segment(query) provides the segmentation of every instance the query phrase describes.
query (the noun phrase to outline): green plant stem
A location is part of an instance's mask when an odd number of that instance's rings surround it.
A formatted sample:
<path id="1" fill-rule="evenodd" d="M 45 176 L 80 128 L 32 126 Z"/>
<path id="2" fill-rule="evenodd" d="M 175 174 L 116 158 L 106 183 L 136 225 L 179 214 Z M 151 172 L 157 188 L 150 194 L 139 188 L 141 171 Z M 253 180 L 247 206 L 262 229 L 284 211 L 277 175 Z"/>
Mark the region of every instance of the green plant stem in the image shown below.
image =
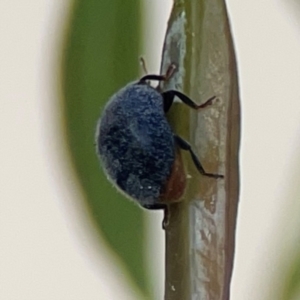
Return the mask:
<path id="1" fill-rule="evenodd" d="M 192 111 L 182 104 L 176 103 L 168 116 L 176 133 L 182 136 L 190 142 L 207 172 L 225 174 L 225 179 L 217 180 L 198 175 L 188 155 L 183 154 L 189 176 L 187 191 L 183 202 L 170 206 L 170 222 L 166 229 L 166 267 L 165 300 L 194 300 L 199 299 L 228 300 L 230 296 L 230 282 L 233 264 L 235 240 L 235 232 L 239 187 L 238 158 L 240 131 L 240 112 L 236 64 L 226 8 L 224 0 L 206 1 L 175 0 L 169 23 L 164 46 L 161 70 L 163 74 L 171 63 L 176 63 L 177 71 L 171 79 L 162 86 L 162 90 L 177 89 L 182 91 L 198 103 L 202 103 L 214 94 L 219 99 L 212 106 L 202 111 Z"/>

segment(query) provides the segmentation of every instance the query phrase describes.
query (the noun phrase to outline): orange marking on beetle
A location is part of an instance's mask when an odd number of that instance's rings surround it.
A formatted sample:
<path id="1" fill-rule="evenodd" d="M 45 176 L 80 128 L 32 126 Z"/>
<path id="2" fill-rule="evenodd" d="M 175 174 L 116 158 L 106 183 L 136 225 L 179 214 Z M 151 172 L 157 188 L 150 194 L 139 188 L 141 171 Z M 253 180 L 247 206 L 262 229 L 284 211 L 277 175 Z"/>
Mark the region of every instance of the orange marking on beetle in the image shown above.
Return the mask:
<path id="1" fill-rule="evenodd" d="M 160 202 L 167 204 L 170 203 L 175 202 L 179 202 L 184 193 L 186 185 L 186 175 L 182 159 L 181 154 L 179 149 L 176 149 L 176 154 L 174 162 L 172 168 L 170 176 L 167 181 L 165 185 L 163 186 L 162 191 L 160 198 Z"/>

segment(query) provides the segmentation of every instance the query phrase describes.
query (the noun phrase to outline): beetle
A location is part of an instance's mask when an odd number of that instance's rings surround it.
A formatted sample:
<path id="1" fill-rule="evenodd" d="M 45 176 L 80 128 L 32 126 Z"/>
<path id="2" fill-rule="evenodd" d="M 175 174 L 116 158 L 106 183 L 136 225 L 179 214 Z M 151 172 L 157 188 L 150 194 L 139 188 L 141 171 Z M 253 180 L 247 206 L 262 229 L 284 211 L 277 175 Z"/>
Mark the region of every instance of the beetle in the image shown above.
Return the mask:
<path id="1" fill-rule="evenodd" d="M 182 102 L 191 108 L 197 110 L 210 106 L 216 97 L 212 97 L 199 106 L 187 96 L 176 90 L 170 90 L 160 93 L 159 86 L 155 88 L 150 85 L 149 81 L 166 81 L 172 76 L 175 67 L 172 63 L 165 75 L 148 74 L 122 88 L 110 98 L 104 109 L 101 117 L 97 125 L 96 136 L 96 149 L 101 162 L 109 180 L 128 197 L 134 200 L 142 207 L 148 209 L 165 209 L 169 203 L 180 201 L 185 189 L 186 177 L 181 157 L 180 150 L 188 151 L 195 166 L 201 175 L 217 179 L 225 176 L 206 172 L 189 143 L 173 132 L 166 118 L 166 114 L 172 106 L 175 97 L 179 98 Z"/>

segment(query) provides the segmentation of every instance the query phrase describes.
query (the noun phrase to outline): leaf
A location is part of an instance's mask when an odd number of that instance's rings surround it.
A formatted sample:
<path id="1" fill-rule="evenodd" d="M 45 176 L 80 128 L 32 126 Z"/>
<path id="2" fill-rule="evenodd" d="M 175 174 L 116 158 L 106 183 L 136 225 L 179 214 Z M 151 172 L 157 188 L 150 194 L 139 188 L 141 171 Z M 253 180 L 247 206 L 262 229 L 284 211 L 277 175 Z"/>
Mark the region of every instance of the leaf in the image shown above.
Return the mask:
<path id="1" fill-rule="evenodd" d="M 112 248 L 122 260 L 137 286 L 147 295 L 147 280 L 144 265 L 144 216 L 142 210 L 119 194 L 110 184 L 101 170 L 95 151 L 94 140 L 96 124 L 103 106 L 112 94 L 129 81 L 133 80 L 137 77 L 138 69 L 138 58 L 140 25 L 139 4 L 137 0 L 124 1 L 120 0 L 85 0 L 81 1 L 77 0 L 74 4 L 66 39 L 62 69 L 64 98 L 62 105 L 64 110 L 66 137 L 70 153 L 75 170 L 85 194 L 85 200 L 96 226 Z"/>

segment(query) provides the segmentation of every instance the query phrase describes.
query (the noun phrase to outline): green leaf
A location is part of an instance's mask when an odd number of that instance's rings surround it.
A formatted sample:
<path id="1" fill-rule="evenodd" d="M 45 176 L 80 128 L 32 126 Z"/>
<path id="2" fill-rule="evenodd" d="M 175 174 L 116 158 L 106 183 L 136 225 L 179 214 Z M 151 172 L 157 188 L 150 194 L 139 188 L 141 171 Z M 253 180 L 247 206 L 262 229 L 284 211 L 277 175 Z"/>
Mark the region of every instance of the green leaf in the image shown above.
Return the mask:
<path id="1" fill-rule="evenodd" d="M 64 97 L 63 101 L 64 121 L 67 142 L 74 166 L 85 194 L 85 200 L 95 224 L 114 251 L 118 254 L 137 285 L 145 295 L 148 291 L 145 271 L 144 250 L 144 216 L 142 210 L 119 194 L 107 180 L 101 169 L 99 162 L 95 153 L 94 140 L 96 123 L 102 109 L 109 97 L 120 88 L 137 77 L 139 64 L 138 63 L 140 36 L 140 27 L 139 0 L 133 0 L 126 1 L 120 0 L 77 0 L 74 4 L 66 39 L 62 69 L 63 75 L 63 87 Z"/>
<path id="2" fill-rule="evenodd" d="M 298 254 L 294 257 L 290 258 L 288 263 L 287 264 L 287 270 L 283 270 L 283 272 L 282 273 L 286 276 L 280 276 L 284 279 L 283 290 L 282 288 L 283 295 L 282 299 L 289 300 L 297 299 L 297 295 L 299 295 L 300 279 L 300 255 Z"/>

